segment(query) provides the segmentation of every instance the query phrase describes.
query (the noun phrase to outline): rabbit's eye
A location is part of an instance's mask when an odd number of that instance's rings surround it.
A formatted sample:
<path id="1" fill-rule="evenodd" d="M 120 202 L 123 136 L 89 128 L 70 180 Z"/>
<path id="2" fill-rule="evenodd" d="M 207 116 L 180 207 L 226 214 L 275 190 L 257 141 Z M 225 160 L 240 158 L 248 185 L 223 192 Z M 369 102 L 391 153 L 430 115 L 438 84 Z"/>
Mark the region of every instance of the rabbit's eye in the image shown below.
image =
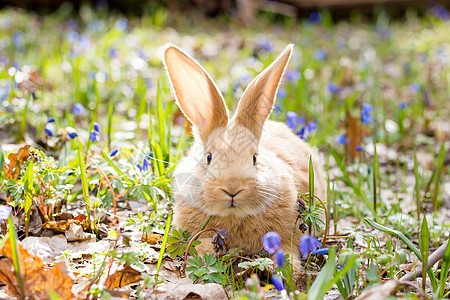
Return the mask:
<path id="1" fill-rule="evenodd" d="M 210 153 L 208 153 L 207 158 L 207 164 L 210 165 L 212 158 L 212 154 Z"/>
<path id="2" fill-rule="evenodd" d="M 257 158 L 255 153 L 253 156 L 253 165 L 256 165 L 257 161 Z"/>

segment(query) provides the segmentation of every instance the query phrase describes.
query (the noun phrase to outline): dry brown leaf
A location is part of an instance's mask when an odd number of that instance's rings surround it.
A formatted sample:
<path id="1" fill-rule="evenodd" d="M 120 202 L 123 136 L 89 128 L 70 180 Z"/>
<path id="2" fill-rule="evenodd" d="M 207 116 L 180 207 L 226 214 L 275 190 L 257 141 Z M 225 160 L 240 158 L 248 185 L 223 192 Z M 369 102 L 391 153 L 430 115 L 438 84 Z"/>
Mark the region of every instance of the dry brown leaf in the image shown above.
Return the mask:
<path id="1" fill-rule="evenodd" d="M 43 224 L 42 226 L 43 228 L 52 230 L 60 233 L 64 233 L 69 229 L 71 224 L 73 223 L 77 225 L 81 225 L 83 229 L 83 230 L 87 231 L 88 229 L 88 223 L 85 221 L 81 222 L 77 220 L 63 220 L 61 221 L 49 221 Z"/>
<path id="2" fill-rule="evenodd" d="M 402 284 L 399 280 L 395 279 L 390 279 L 380 286 L 373 287 L 366 290 L 355 300 L 383 300 L 385 299 L 394 293 L 398 286 Z"/>
<path id="3" fill-rule="evenodd" d="M 64 261 L 50 269 L 46 269 L 40 258 L 36 256 L 30 255 L 19 243 L 19 262 L 24 288 L 25 296 L 35 299 L 50 299 L 47 292 L 54 291 L 62 299 L 72 299 L 73 295 L 71 291 L 73 281 L 66 271 Z M 11 249 L 9 238 L 0 252 L 6 258 L 0 259 L 0 280 L 5 282 L 8 286 L 9 292 L 15 297 L 20 298 L 20 291 L 18 282 L 14 272 Z"/>
<path id="4" fill-rule="evenodd" d="M 109 276 L 105 284 L 109 289 L 120 288 L 133 283 L 137 282 L 141 280 L 141 272 L 136 270 L 132 268 L 130 264 L 126 263 L 125 263 L 122 269 L 118 270 L 113 274 Z"/>
<path id="5" fill-rule="evenodd" d="M 28 159 L 30 155 L 30 145 L 25 145 L 19 149 L 17 153 L 12 153 L 8 155 L 9 162 L 8 164 L 4 164 L 3 170 L 7 179 L 17 179 L 20 173 L 20 168 L 23 163 L 28 160 Z"/>
<path id="6" fill-rule="evenodd" d="M 163 236 L 159 234 L 147 233 L 143 233 L 141 239 L 142 242 L 146 242 L 149 244 L 154 245 L 157 243 L 162 241 L 163 240 Z"/>

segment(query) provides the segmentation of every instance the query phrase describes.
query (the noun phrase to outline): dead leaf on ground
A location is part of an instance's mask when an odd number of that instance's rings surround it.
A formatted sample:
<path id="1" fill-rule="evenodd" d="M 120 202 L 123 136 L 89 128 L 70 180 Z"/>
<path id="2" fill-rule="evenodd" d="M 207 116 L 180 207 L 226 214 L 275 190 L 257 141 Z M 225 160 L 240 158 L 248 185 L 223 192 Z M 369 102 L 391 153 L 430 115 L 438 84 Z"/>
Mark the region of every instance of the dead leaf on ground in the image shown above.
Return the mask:
<path id="1" fill-rule="evenodd" d="M 395 279 L 391 279 L 386 282 L 380 286 L 373 287 L 366 290 L 355 300 L 382 300 L 386 299 L 390 296 L 393 295 L 398 286 L 402 284 L 399 280 Z"/>
<path id="2" fill-rule="evenodd" d="M 154 245 L 157 243 L 162 241 L 163 240 L 163 236 L 159 234 L 147 233 L 143 233 L 141 239 L 142 242 L 145 242 L 149 244 Z"/>
<path id="3" fill-rule="evenodd" d="M 8 164 L 4 164 L 3 168 L 4 174 L 5 172 L 6 179 L 17 179 L 20 173 L 20 168 L 23 163 L 28 160 L 28 159 L 30 155 L 30 145 L 25 145 L 19 149 L 17 153 L 12 153 L 8 155 L 9 162 Z"/>
<path id="4" fill-rule="evenodd" d="M 158 285 L 152 290 L 146 290 L 144 297 L 146 299 L 156 299 L 160 300 L 179 299 L 196 299 L 209 300 L 226 299 L 228 298 L 222 286 L 222 285 L 213 283 L 203 284 L 186 284 L 166 283 Z"/>
<path id="5" fill-rule="evenodd" d="M 19 243 L 19 260 L 23 283 L 25 296 L 35 299 L 50 299 L 47 292 L 54 291 L 62 299 L 72 299 L 73 295 L 71 291 L 73 281 L 66 271 L 65 263 L 63 261 L 50 269 L 46 269 L 40 258 L 36 256 L 30 255 Z M 20 291 L 18 282 L 15 275 L 12 257 L 11 245 L 8 239 L 0 252 L 5 258 L 0 259 L 0 280 L 6 283 L 11 294 L 15 297 L 20 298 Z"/>
<path id="6" fill-rule="evenodd" d="M 78 225 L 82 226 L 83 230 L 87 231 L 89 229 L 88 227 L 88 223 L 85 221 L 81 222 L 77 220 L 64 220 L 60 221 L 49 221 L 43 224 L 42 226 L 43 228 L 52 230 L 56 232 L 63 233 L 65 233 L 70 227 L 72 223 L 76 225 Z"/>
<path id="7" fill-rule="evenodd" d="M 125 263 L 122 268 L 122 269 L 117 270 L 114 274 L 110 275 L 105 283 L 106 287 L 110 289 L 120 288 L 136 282 L 139 282 L 141 279 L 141 273 L 143 272 L 133 269 L 131 265 L 127 263 Z"/>

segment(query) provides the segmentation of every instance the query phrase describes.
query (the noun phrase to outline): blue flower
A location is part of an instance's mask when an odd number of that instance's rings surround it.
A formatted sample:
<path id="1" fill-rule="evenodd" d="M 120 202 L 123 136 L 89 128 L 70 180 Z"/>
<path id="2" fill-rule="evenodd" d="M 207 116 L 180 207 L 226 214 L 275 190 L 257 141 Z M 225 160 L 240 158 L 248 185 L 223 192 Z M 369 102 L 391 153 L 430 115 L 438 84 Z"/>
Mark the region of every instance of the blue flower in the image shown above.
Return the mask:
<path id="1" fill-rule="evenodd" d="M 14 47 L 19 48 L 23 47 L 24 43 L 23 33 L 20 31 L 18 31 L 14 33 L 12 37 L 12 42 L 14 46 Z"/>
<path id="2" fill-rule="evenodd" d="M 314 58 L 319 61 L 323 61 L 327 58 L 328 54 L 326 50 L 322 49 L 319 49 L 314 52 Z"/>
<path id="3" fill-rule="evenodd" d="M 431 8 L 431 13 L 437 17 L 443 20 L 446 20 L 450 18 L 450 14 L 444 6 L 437 4 Z"/>
<path id="4" fill-rule="evenodd" d="M 361 120 L 363 124 L 367 124 L 371 123 L 374 119 L 372 115 L 371 114 L 373 110 L 373 109 L 372 105 L 366 103 L 362 103 Z"/>
<path id="5" fill-rule="evenodd" d="M 69 132 L 68 135 L 71 139 L 74 139 L 79 136 L 78 135 L 76 132 Z"/>
<path id="6" fill-rule="evenodd" d="M 54 135 L 53 131 L 50 129 L 46 127 L 45 130 L 48 136 L 53 137 Z"/>
<path id="7" fill-rule="evenodd" d="M 348 138 L 343 134 L 340 134 L 336 139 L 336 144 L 341 145 L 348 144 L 350 142 Z"/>
<path id="8" fill-rule="evenodd" d="M 115 26 L 114 24 L 115 29 L 121 32 L 126 30 L 128 26 L 128 20 L 126 18 L 122 17 L 116 21 Z"/>
<path id="9" fill-rule="evenodd" d="M 90 140 L 92 143 L 99 142 L 101 141 L 101 137 L 99 133 L 100 132 L 98 132 L 94 130 L 93 129 L 90 133 Z"/>
<path id="10" fill-rule="evenodd" d="M 289 82 L 297 82 L 301 77 L 301 73 L 296 70 L 286 70 L 284 75 L 285 79 Z"/>
<path id="11" fill-rule="evenodd" d="M 302 258 L 305 259 L 308 257 L 309 253 L 312 253 L 323 246 L 321 244 L 315 237 L 309 235 L 305 235 L 301 237 L 300 242 L 299 249 L 302 254 Z"/>
<path id="12" fill-rule="evenodd" d="M 286 98 L 287 93 L 285 89 L 281 88 L 279 89 L 278 89 L 277 93 L 277 97 L 278 99 L 282 99 Z"/>
<path id="13" fill-rule="evenodd" d="M 311 252 L 312 254 L 319 255 L 324 255 L 329 253 L 329 248 L 322 248 Z"/>
<path id="14" fill-rule="evenodd" d="M 279 234 L 275 232 L 268 232 L 262 237 L 263 248 L 272 255 L 280 248 L 281 244 L 281 238 Z"/>
<path id="15" fill-rule="evenodd" d="M 0 101 L 4 101 L 5 100 L 9 97 L 11 90 L 11 88 L 9 82 L 6 83 L 8 84 L 4 87 L 0 87 Z"/>
<path id="16" fill-rule="evenodd" d="M 406 102 L 402 102 L 399 104 L 399 108 L 402 110 L 406 109 L 407 105 L 407 103 Z"/>
<path id="17" fill-rule="evenodd" d="M 417 94 L 420 90 L 420 85 L 417 83 L 412 83 L 409 87 L 410 91 L 415 94 Z"/>
<path id="18" fill-rule="evenodd" d="M 302 127 L 301 129 L 296 132 L 297 136 L 299 136 L 303 141 L 305 138 L 305 127 Z"/>
<path id="19" fill-rule="evenodd" d="M 154 154 L 152 150 L 147 156 L 147 159 L 152 159 L 154 156 Z"/>
<path id="20" fill-rule="evenodd" d="M 355 150 L 359 152 L 361 152 L 363 150 L 362 146 L 358 145 L 359 146 L 356 146 Z"/>
<path id="21" fill-rule="evenodd" d="M 311 121 L 313 122 L 308 122 L 308 124 L 306 126 L 306 131 L 310 133 L 314 132 L 317 129 L 318 123 L 317 121 Z"/>
<path id="22" fill-rule="evenodd" d="M 118 153 L 119 149 L 116 149 L 112 151 L 109 156 L 112 157 L 116 155 Z"/>
<path id="23" fill-rule="evenodd" d="M 144 171 L 144 172 L 149 170 L 151 167 L 151 165 L 147 158 L 144 158 L 143 160 L 142 167 L 142 171 Z"/>
<path id="24" fill-rule="evenodd" d="M 49 118 L 47 121 L 47 123 L 54 123 L 55 122 L 55 118 Z"/>
<path id="25" fill-rule="evenodd" d="M 298 116 L 298 114 L 294 112 L 290 111 L 289 110 L 286 114 L 286 124 L 290 129 L 295 130 L 296 130 L 299 125 L 303 125 L 305 121 L 305 118 L 302 116 Z"/>
<path id="26" fill-rule="evenodd" d="M 317 24 L 321 22 L 322 18 L 321 14 L 319 13 L 320 12 L 315 11 L 311 12 L 311 13 L 308 18 L 308 22 L 312 24 Z"/>
<path id="27" fill-rule="evenodd" d="M 142 171 L 142 166 L 139 162 L 137 165 L 137 167 L 140 171 L 141 173 Z"/>
<path id="28" fill-rule="evenodd" d="M 10 206 L 0 205 L 0 221 L 8 219 L 8 218 L 10 215 L 10 213 L 12 209 Z"/>
<path id="29" fill-rule="evenodd" d="M 110 47 L 108 51 L 109 53 L 110 58 L 113 58 L 111 59 L 117 58 L 118 54 L 117 51 L 114 47 Z"/>
<path id="30" fill-rule="evenodd" d="M 93 125 L 94 130 L 99 133 L 101 132 L 101 128 L 99 124 L 100 123 L 94 122 Z"/>
<path id="31" fill-rule="evenodd" d="M 283 281 L 281 277 L 277 275 L 273 275 L 272 278 L 272 283 L 278 291 L 281 291 L 285 289 L 285 286 Z"/>
<path id="32" fill-rule="evenodd" d="M 283 267 L 285 260 L 283 249 L 282 251 L 281 249 L 277 251 L 275 255 L 276 257 L 276 261 L 278 266 L 281 268 Z"/>
<path id="33" fill-rule="evenodd" d="M 147 77 L 146 79 L 145 77 L 145 84 L 146 82 L 147 89 L 149 89 L 153 87 L 153 83 L 151 79 Z"/>
<path id="34" fill-rule="evenodd" d="M 260 48 L 260 49 L 268 52 L 272 52 L 273 50 L 273 46 L 271 42 L 264 36 L 262 36 L 258 39 L 257 44 L 258 48 Z"/>
<path id="35" fill-rule="evenodd" d="M 331 82 L 327 84 L 327 88 L 330 93 L 335 94 L 339 93 L 340 92 L 340 88 L 335 85 L 335 84 Z"/>
<path id="36" fill-rule="evenodd" d="M 79 115 L 84 113 L 85 111 L 85 109 L 83 105 L 79 103 L 75 103 L 74 107 L 73 108 L 73 114 L 75 115 Z"/>

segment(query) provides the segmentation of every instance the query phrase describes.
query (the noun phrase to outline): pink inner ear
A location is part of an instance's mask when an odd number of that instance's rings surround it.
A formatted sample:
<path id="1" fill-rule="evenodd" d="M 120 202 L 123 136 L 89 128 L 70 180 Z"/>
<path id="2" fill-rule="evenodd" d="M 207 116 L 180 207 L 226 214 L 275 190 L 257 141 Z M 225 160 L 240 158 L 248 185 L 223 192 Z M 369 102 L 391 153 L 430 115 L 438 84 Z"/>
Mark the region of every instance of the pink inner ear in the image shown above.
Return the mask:
<path id="1" fill-rule="evenodd" d="M 222 95 L 207 73 L 196 61 L 180 50 L 173 46 L 169 46 L 166 50 L 164 55 L 167 73 L 172 85 L 172 88 L 175 93 L 179 107 L 186 116 L 196 127 L 203 142 L 206 143 L 208 137 L 213 129 L 226 126 L 228 122 L 228 112 Z"/>

